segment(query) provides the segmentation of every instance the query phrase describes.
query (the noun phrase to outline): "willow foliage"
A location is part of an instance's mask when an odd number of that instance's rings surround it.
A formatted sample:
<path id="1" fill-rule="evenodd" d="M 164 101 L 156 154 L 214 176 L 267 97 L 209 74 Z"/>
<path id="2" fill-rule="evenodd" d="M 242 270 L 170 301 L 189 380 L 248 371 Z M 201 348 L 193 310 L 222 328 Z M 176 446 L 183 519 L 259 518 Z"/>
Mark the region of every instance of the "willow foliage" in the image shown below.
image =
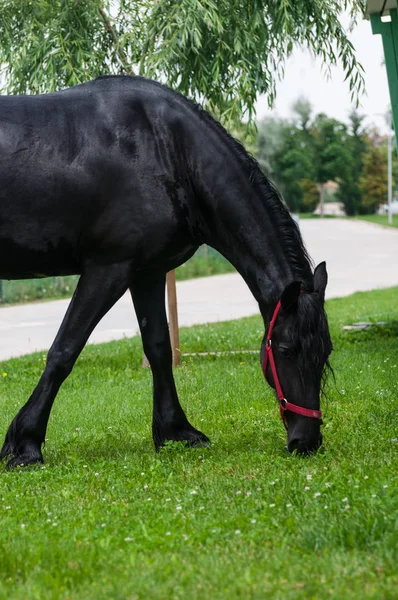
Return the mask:
<path id="1" fill-rule="evenodd" d="M 339 62 L 343 65 L 354 102 L 363 89 L 362 70 L 355 57 L 355 51 L 340 21 L 343 11 L 349 11 L 354 20 L 360 16 L 365 4 L 364 0 L 246 0 L 121 0 L 117 2 L 101 0 L 2 0 L 0 7 L 0 64 L 3 75 L 3 90 L 9 93 L 34 93 L 53 90 L 79 83 L 105 73 L 123 73 L 136 72 L 162 81 L 211 108 L 226 122 L 245 115 L 252 119 L 255 99 L 260 94 L 266 94 L 271 105 L 275 95 L 275 84 L 283 75 L 285 62 L 295 45 L 307 46 L 315 55 L 321 58 L 326 69 Z"/>

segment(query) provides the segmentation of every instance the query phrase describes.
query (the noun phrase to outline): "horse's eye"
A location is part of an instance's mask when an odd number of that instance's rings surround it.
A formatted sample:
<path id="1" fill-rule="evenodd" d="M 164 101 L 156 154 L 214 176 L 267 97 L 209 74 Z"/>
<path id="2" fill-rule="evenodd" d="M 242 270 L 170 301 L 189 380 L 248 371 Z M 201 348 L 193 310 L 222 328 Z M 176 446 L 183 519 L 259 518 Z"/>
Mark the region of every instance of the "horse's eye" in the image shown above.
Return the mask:
<path id="1" fill-rule="evenodd" d="M 292 356 L 294 353 L 292 349 L 288 347 L 284 346 L 279 346 L 278 351 L 279 349 L 279 352 L 282 356 L 287 358 Z"/>

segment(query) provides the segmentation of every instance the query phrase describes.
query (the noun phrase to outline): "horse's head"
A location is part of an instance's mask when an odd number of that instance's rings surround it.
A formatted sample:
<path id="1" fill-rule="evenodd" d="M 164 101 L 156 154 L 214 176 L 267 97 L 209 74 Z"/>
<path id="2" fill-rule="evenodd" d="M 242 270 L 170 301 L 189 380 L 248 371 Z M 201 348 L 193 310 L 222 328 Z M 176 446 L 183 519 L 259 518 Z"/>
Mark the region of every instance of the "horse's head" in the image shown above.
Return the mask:
<path id="1" fill-rule="evenodd" d="M 332 349 L 327 320 L 324 310 L 325 289 L 327 282 L 326 264 L 322 262 L 315 270 L 313 292 L 303 293 L 300 282 L 295 281 L 286 286 L 281 296 L 280 303 L 275 310 L 274 316 L 262 342 L 261 357 L 265 379 L 276 391 L 281 407 L 281 414 L 287 428 L 288 442 L 288 450 L 305 454 L 317 450 L 322 444 L 320 402 L 320 395 L 325 372 L 328 366 L 328 357 Z"/>

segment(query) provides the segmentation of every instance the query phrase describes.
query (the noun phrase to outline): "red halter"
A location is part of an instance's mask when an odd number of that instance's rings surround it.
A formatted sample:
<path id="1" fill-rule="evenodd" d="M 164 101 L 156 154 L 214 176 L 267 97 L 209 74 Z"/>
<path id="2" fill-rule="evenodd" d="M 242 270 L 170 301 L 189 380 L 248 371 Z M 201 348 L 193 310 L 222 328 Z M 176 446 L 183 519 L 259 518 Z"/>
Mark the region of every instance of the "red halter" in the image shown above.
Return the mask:
<path id="1" fill-rule="evenodd" d="M 271 338 L 274 325 L 278 315 L 281 305 L 281 301 L 279 300 L 274 311 L 269 327 L 266 339 L 266 344 L 263 365 L 263 369 L 264 377 L 266 377 L 266 371 L 268 360 L 269 360 L 273 377 L 277 395 L 279 401 L 281 418 L 286 429 L 287 427 L 285 412 L 290 411 L 307 417 L 320 419 L 320 423 L 322 424 L 322 411 L 304 408 L 288 402 L 284 396 L 277 373 L 272 347 L 272 342 Z"/>

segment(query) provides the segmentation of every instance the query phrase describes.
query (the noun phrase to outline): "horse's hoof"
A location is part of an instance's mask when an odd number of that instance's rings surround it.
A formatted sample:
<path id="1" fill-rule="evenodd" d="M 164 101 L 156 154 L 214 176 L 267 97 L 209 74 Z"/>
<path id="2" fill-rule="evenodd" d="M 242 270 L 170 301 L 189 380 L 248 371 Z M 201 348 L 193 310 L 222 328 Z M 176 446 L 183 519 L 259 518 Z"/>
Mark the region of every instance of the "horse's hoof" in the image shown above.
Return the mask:
<path id="1" fill-rule="evenodd" d="M 13 470 L 19 468 L 24 468 L 33 466 L 37 466 L 43 464 L 43 459 L 42 454 L 33 454 L 31 453 L 15 456 L 9 460 L 6 466 L 8 470 Z"/>
<path id="2" fill-rule="evenodd" d="M 32 465 L 42 464 L 44 462 L 41 450 L 41 445 L 32 440 L 27 440 L 17 443 L 8 435 L 7 435 L 0 454 L 0 459 L 9 459 L 7 463 L 7 469 L 13 469 L 19 467 L 26 467 Z"/>
<path id="3" fill-rule="evenodd" d="M 203 434 L 201 432 L 201 435 L 195 439 L 191 440 L 187 440 L 186 443 L 188 447 L 197 448 L 206 447 L 210 447 L 211 443 L 209 438 Z"/>
<path id="4" fill-rule="evenodd" d="M 13 446 L 6 440 L 4 443 L 2 448 L 0 452 L 0 460 L 2 460 L 14 455 L 15 453 Z"/>
<path id="5" fill-rule="evenodd" d="M 193 448 L 210 447 L 210 441 L 208 437 L 204 434 L 198 430 L 193 428 L 191 429 L 182 429 L 178 431 L 171 433 L 167 435 L 154 435 L 155 448 L 157 451 L 164 446 L 166 441 L 174 442 L 184 442 L 187 447 Z"/>

